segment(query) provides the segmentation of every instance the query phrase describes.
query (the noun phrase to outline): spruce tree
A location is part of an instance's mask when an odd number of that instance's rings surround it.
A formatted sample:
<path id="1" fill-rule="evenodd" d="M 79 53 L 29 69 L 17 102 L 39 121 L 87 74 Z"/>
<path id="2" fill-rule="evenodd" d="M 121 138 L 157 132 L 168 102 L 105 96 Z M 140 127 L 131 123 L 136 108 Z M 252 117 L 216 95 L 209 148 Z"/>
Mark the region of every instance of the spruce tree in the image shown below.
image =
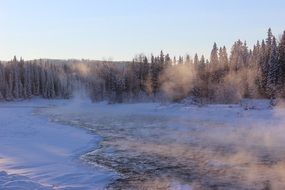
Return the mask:
<path id="1" fill-rule="evenodd" d="M 213 65 L 218 65 L 219 61 L 218 56 L 218 48 L 216 43 L 214 43 L 212 51 L 211 50 L 210 63 Z"/>
<path id="2" fill-rule="evenodd" d="M 199 64 L 199 58 L 197 52 L 194 57 L 194 64 L 196 68 Z"/>
<path id="3" fill-rule="evenodd" d="M 280 78 L 279 73 L 280 69 L 280 65 L 278 61 L 278 54 L 277 45 L 275 37 L 273 37 L 272 39 L 271 48 L 270 48 L 271 50 L 268 65 L 269 67 L 267 81 L 267 93 L 270 98 L 272 98 L 276 95 L 277 85 L 278 79 Z"/>
<path id="4" fill-rule="evenodd" d="M 191 59 L 189 54 L 187 54 L 186 57 L 186 64 L 189 64 L 187 65 L 191 64 Z"/>
<path id="5" fill-rule="evenodd" d="M 280 87 L 284 90 L 285 86 L 285 30 L 282 36 L 278 49 L 279 51 L 279 60 L 278 60 L 280 67 L 280 78 L 278 84 L 279 82 Z"/>

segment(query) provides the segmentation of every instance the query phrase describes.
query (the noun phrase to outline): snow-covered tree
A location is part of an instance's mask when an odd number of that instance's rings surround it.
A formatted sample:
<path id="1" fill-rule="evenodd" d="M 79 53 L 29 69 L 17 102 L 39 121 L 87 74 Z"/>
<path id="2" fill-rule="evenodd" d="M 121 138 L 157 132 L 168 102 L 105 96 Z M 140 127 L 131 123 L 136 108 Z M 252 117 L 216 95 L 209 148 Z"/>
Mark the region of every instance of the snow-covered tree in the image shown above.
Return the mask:
<path id="1" fill-rule="evenodd" d="M 270 56 L 268 62 L 269 67 L 267 81 L 267 92 L 269 97 L 274 97 L 276 93 L 278 80 L 280 78 L 279 73 L 280 75 L 280 65 L 278 61 L 278 56 L 277 43 L 275 37 L 273 37 L 271 44 L 270 51 L 271 49 Z"/>
<path id="2" fill-rule="evenodd" d="M 211 50 L 210 63 L 213 65 L 218 65 L 219 61 L 218 56 L 218 48 L 216 43 L 214 43 L 212 51 Z"/>
<path id="3" fill-rule="evenodd" d="M 285 31 L 284 31 L 282 36 L 281 39 L 278 49 L 279 51 L 279 60 L 278 60 L 280 67 L 280 78 L 278 84 L 279 82 L 279 86 L 283 89 L 284 92 L 285 84 Z"/>

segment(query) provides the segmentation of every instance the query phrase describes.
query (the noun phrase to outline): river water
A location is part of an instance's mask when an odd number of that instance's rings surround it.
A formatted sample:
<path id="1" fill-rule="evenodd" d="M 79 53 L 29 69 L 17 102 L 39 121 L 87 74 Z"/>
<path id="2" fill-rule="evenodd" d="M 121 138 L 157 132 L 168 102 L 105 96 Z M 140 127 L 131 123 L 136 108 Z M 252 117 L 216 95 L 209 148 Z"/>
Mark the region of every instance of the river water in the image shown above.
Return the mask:
<path id="1" fill-rule="evenodd" d="M 285 189 L 285 150 L 283 122 L 282 117 L 272 110 L 244 110 L 236 105 L 220 105 L 201 107 L 176 105 L 140 104 L 109 105 L 104 103 L 88 105 L 80 104 L 50 108 L 44 111 L 55 122 L 85 128 L 93 133 L 102 137 L 101 145 L 81 157 L 85 161 L 112 169 L 120 174 L 119 178 L 108 185 L 108 189 Z"/>

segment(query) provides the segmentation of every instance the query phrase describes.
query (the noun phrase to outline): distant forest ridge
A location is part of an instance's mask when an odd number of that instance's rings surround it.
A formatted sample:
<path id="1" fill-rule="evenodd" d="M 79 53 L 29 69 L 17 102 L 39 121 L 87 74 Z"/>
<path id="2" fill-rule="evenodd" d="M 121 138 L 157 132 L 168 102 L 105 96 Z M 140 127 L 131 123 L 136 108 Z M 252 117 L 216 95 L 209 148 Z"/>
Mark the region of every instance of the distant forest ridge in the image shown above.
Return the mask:
<path id="1" fill-rule="evenodd" d="M 110 102 L 117 103 L 136 101 L 159 101 L 163 100 L 174 101 L 180 101 L 189 97 L 194 101 L 202 103 L 235 103 L 244 98 L 268 98 L 272 99 L 285 97 L 285 30 L 280 39 L 277 39 L 269 28 L 265 39 L 256 43 L 251 49 L 247 47 L 246 43 L 239 40 L 235 42 L 229 51 L 225 46 L 219 48 L 215 42 L 213 48 L 210 54 L 209 60 L 202 55 L 195 54 L 192 58 L 190 55 L 174 57 L 161 51 L 159 55 L 146 56 L 142 54 L 138 55 L 130 62 L 97 61 L 87 60 L 71 60 L 42 59 L 27 61 L 19 60 L 15 57 L 10 61 L 0 63 L 0 101 L 11 101 L 21 99 L 29 99 L 36 96 L 52 99 L 57 98 L 72 98 L 76 92 L 84 92 L 94 101 L 99 101 L 106 100 Z"/>

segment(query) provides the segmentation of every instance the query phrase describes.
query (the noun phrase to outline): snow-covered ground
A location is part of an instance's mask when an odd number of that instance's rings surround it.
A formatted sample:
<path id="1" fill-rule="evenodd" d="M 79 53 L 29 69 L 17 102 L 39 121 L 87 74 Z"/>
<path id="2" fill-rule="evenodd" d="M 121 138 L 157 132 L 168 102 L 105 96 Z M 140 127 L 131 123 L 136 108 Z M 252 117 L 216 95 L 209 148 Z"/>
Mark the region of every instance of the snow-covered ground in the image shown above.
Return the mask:
<path id="1" fill-rule="evenodd" d="M 48 118 L 36 115 L 37 109 L 49 106 L 64 104 L 65 101 L 32 100 L 28 101 L 9 103 L 0 103 L 0 190 L 8 189 L 17 190 L 25 189 L 29 190 L 38 189 L 91 189 L 103 189 L 111 180 L 115 179 L 115 174 L 101 167 L 91 166 L 79 160 L 80 156 L 92 148 L 94 150 L 100 141 L 100 137 L 90 134 L 85 130 L 49 122 Z"/>
<path id="2" fill-rule="evenodd" d="M 202 107 L 184 104 L 162 104 L 148 103 L 111 105 L 106 103 L 94 103 L 77 99 L 69 101 L 52 101 L 34 100 L 30 102 L 21 102 L 0 104 L 0 170 L 6 171 L 0 173 L 0 189 L 19 185 L 31 187 L 38 189 L 50 188 L 59 189 L 101 189 L 105 187 L 112 189 L 198 189 L 285 189 L 285 109 L 280 107 L 272 108 L 267 100 L 244 100 L 241 105 L 210 105 Z M 116 175 L 104 168 L 108 168 L 121 175 Z M 79 157 L 90 164 L 79 161 Z M 88 129 L 89 133 L 79 128 Z"/>

